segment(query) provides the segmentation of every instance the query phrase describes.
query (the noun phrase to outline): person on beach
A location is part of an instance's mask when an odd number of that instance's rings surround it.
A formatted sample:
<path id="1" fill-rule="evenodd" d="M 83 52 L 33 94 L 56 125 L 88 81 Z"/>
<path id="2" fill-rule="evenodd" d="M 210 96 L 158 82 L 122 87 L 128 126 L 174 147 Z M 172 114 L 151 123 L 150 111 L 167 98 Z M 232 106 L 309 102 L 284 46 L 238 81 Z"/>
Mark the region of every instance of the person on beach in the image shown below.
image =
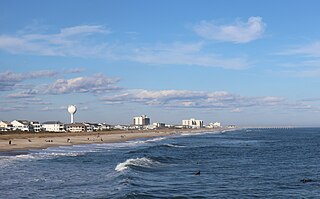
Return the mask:
<path id="1" fill-rule="evenodd" d="M 13 144 L 12 143 L 11 139 L 10 141 L 9 139 L 9 145 Z"/>
<path id="2" fill-rule="evenodd" d="M 70 138 L 68 138 L 67 141 L 69 144 L 71 142 Z"/>

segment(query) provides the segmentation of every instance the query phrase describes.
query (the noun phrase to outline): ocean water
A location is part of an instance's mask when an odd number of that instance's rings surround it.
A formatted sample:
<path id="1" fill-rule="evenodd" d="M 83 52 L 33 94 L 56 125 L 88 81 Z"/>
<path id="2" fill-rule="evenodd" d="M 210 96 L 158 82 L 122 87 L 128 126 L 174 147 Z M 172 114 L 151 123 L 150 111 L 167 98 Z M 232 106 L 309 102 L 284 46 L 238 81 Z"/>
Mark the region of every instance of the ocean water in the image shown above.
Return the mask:
<path id="1" fill-rule="evenodd" d="M 0 153 L 0 198 L 107 198 L 234 198 L 320 198 L 320 129 L 314 128 L 297 128 L 295 129 L 246 129 L 231 131 L 231 132 L 186 134 L 157 138 L 136 140 L 123 143 L 109 144 L 98 144 L 56 147 L 40 150 L 19 151 L 7 153 Z M 194 174 L 200 170 L 200 175 Z M 309 179 L 303 183 L 302 179 Z"/>

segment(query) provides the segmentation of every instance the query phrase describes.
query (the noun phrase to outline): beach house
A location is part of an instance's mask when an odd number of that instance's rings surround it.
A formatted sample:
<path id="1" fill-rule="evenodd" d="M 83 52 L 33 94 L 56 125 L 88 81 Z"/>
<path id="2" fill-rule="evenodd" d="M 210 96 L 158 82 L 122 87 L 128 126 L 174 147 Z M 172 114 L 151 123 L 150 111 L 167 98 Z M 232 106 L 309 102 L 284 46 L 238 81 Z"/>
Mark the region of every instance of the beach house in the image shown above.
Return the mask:
<path id="1" fill-rule="evenodd" d="M 0 131 L 11 131 L 13 128 L 13 126 L 10 122 L 6 121 L 0 121 Z"/>
<path id="2" fill-rule="evenodd" d="M 42 131 L 42 124 L 41 126 L 40 122 L 36 121 L 30 121 L 30 124 L 32 128 L 31 131 L 38 132 Z"/>
<path id="3" fill-rule="evenodd" d="M 30 123 L 29 121 L 25 120 L 15 120 L 11 122 L 12 126 L 13 126 L 13 130 L 28 131 L 33 131 L 33 127 Z"/>
<path id="4" fill-rule="evenodd" d="M 52 132 L 65 132 L 65 128 L 64 124 L 59 121 L 48 121 L 43 123 L 42 122 L 42 127 L 45 131 Z"/>

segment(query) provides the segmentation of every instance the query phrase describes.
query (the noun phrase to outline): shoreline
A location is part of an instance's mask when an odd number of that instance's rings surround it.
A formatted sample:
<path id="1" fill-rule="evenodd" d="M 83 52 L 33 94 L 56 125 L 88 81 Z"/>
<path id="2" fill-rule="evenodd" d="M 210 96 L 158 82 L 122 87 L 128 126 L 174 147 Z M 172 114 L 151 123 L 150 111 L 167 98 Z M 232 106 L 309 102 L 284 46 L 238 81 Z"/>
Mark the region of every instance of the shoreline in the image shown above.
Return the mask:
<path id="1" fill-rule="evenodd" d="M 21 150 L 40 149 L 45 149 L 50 147 L 67 146 L 86 144 L 109 143 L 118 143 L 136 139 L 168 136 L 178 134 L 189 132 L 191 133 L 204 132 L 221 132 L 226 129 L 173 129 L 151 130 L 145 130 L 137 131 L 139 130 L 129 131 L 109 131 L 91 132 L 69 133 L 38 133 L 0 134 L 0 152 L 12 152 Z M 11 141 L 11 144 L 8 143 Z"/>

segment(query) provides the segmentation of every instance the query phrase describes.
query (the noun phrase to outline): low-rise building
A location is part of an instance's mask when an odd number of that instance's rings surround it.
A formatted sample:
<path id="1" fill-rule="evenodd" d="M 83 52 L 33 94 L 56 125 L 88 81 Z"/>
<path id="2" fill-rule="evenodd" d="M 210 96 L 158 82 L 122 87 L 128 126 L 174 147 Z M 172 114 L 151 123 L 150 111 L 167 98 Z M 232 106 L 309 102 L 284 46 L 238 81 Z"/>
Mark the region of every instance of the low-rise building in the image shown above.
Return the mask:
<path id="1" fill-rule="evenodd" d="M 33 128 L 29 121 L 25 120 L 15 120 L 11 122 L 12 126 L 13 126 L 13 130 L 28 131 L 33 131 Z"/>
<path id="2" fill-rule="evenodd" d="M 113 129 L 116 130 L 128 130 L 129 128 L 129 126 L 125 125 L 117 125 L 113 126 Z"/>
<path id="3" fill-rule="evenodd" d="M 65 126 L 67 131 L 70 132 L 83 132 L 87 131 L 87 126 L 85 124 L 81 123 L 74 123 L 70 124 L 66 124 Z"/>
<path id="4" fill-rule="evenodd" d="M 41 122 L 35 121 L 30 121 L 30 125 L 32 129 L 31 131 L 38 132 L 42 131 L 42 127 L 40 123 Z"/>
<path id="5" fill-rule="evenodd" d="M 236 128 L 236 125 L 228 125 L 227 128 L 232 129 Z"/>
<path id="6" fill-rule="evenodd" d="M 104 123 L 99 123 L 98 125 L 98 129 L 96 130 L 100 131 L 109 130 L 111 129 L 111 125 Z"/>
<path id="7" fill-rule="evenodd" d="M 159 129 L 160 128 L 165 128 L 166 127 L 165 123 L 161 123 L 157 122 L 159 123 L 153 123 L 154 126 Z"/>
<path id="8" fill-rule="evenodd" d="M 0 121 L 0 128 L 1 130 L 0 131 L 9 131 L 13 130 L 13 126 L 10 122 L 6 121 Z"/>
<path id="9" fill-rule="evenodd" d="M 45 131 L 52 132 L 65 132 L 65 129 L 64 124 L 59 121 L 46 121 L 48 122 L 44 122 L 42 125 L 42 127 Z"/>
<path id="10" fill-rule="evenodd" d="M 205 127 L 207 128 L 221 128 L 222 127 L 220 122 L 216 122 L 212 123 L 208 123 L 210 124 Z"/>

